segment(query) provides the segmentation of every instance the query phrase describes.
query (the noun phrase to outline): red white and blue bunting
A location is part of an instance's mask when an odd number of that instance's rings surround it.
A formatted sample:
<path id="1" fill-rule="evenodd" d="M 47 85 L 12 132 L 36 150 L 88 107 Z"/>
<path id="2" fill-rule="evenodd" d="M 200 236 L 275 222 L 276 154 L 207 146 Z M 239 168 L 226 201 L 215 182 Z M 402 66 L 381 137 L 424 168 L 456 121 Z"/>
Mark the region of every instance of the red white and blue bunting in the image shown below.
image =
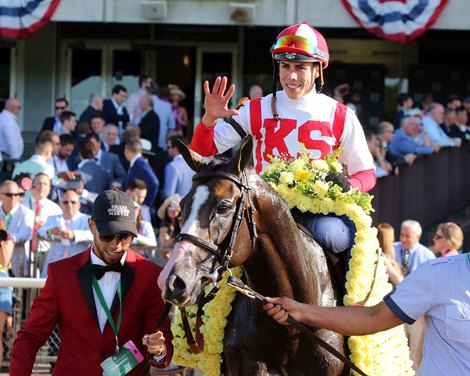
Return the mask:
<path id="1" fill-rule="evenodd" d="M 401 43 L 407 43 L 412 41 L 421 35 L 434 24 L 447 4 L 449 0 L 342 0 L 345 7 L 354 19 L 364 28 L 370 32 L 382 38 Z"/>
<path id="2" fill-rule="evenodd" d="M 23 38 L 31 35 L 49 22 L 58 5 L 61 0 L 0 0 L 0 37 L 15 39 Z"/>

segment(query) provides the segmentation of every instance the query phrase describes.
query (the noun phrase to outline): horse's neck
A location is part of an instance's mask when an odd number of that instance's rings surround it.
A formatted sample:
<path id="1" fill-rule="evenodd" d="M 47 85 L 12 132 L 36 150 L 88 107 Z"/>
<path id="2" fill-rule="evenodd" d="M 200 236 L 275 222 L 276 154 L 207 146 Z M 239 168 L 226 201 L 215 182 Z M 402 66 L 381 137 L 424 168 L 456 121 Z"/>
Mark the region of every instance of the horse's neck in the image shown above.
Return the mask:
<path id="1" fill-rule="evenodd" d="M 312 253 L 312 249 L 306 244 L 288 210 L 284 209 L 277 218 L 265 216 L 260 227 L 264 230 L 259 234 L 253 255 L 245 265 L 252 287 L 263 294 L 293 297 L 304 302 L 319 303 L 320 287 L 318 267 L 318 261 Z"/>

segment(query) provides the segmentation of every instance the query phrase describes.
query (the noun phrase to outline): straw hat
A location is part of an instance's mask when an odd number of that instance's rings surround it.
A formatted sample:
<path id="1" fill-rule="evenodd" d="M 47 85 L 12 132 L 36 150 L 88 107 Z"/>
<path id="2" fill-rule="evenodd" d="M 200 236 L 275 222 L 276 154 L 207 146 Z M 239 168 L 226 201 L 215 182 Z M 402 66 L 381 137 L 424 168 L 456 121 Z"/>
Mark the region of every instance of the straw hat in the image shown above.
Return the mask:
<path id="1" fill-rule="evenodd" d="M 152 142 L 146 139 L 140 139 L 141 146 L 142 148 L 142 152 L 143 154 L 152 155 L 154 156 L 155 154 L 156 153 L 152 152 Z"/>
<path id="2" fill-rule="evenodd" d="M 167 208 L 171 206 L 177 210 L 180 210 L 180 206 L 179 204 L 181 200 L 181 196 L 178 194 L 174 194 L 166 199 L 162 205 L 160 207 L 157 212 L 157 216 L 162 220 L 166 217 L 165 216 Z"/>
<path id="3" fill-rule="evenodd" d="M 178 95 L 181 97 L 181 101 L 183 101 L 184 100 L 186 96 L 184 92 L 176 85 L 172 84 L 168 85 L 169 94 L 171 95 L 174 94 Z"/>

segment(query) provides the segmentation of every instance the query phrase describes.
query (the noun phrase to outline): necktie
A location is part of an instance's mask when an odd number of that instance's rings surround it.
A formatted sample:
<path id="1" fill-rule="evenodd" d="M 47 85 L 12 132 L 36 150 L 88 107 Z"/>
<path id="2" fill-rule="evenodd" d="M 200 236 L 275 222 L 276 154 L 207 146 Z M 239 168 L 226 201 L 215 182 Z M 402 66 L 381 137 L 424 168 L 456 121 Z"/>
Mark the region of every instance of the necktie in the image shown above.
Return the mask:
<path id="1" fill-rule="evenodd" d="M 403 251 L 402 258 L 402 264 L 401 268 L 404 276 L 406 277 L 409 273 L 409 267 L 410 269 L 409 261 L 409 257 L 410 253 L 408 249 L 404 249 Z"/>
<path id="2" fill-rule="evenodd" d="M 92 264 L 92 271 L 95 276 L 98 280 L 102 278 L 106 272 L 111 271 L 122 273 L 123 271 L 123 266 L 119 261 L 119 263 L 111 265 L 102 265 Z"/>

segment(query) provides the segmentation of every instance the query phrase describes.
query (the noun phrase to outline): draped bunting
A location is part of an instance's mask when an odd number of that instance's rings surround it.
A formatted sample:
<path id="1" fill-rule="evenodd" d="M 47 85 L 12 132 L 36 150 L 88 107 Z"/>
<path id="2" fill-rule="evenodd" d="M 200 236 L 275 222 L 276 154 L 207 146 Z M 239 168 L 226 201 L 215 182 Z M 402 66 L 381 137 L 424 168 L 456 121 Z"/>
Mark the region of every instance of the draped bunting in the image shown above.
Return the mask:
<path id="1" fill-rule="evenodd" d="M 44 26 L 49 22 L 58 5 L 61 0 L 0 0 L 0 37 L 18 39 L 30 36 Z"/>
<path id="2" fill-rule="evenodd" d="M 342 0 L 345 7 L 354 19 L 364 28 L 370 32 L 382 38 L 396 42 L 405 43 L 411 42 L 420 36 L 434 24 L 447 4 L 449 0 Z"/>

